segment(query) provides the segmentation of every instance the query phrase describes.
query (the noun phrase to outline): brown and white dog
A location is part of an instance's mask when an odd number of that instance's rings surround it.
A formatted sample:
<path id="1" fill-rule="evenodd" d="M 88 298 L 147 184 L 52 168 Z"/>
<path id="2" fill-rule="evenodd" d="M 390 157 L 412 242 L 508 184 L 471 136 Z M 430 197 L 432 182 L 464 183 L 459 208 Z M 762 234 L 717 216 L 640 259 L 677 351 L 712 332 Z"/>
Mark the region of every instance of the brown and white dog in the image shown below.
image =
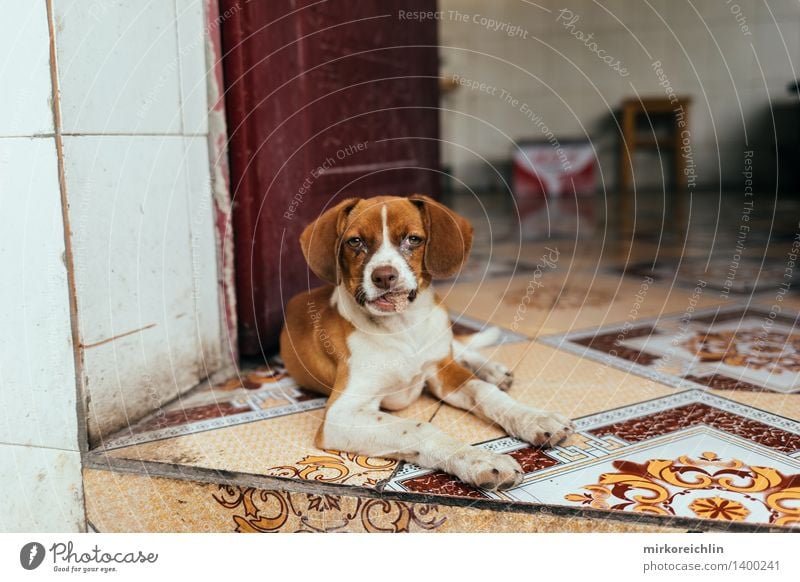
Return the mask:
<path id="1" fill-rule="evenodd" d="M 572 422 L 563 416 L 522 405 L 503 392 L 511 385 L 512 375 L 506 367 L 486 359 L 468 344 L 454 339 L 448 314 L 431 287 L 432 279 L 455 276 L 466 260 L 471 246 L 473 229 L 467 220 L 427 196 L 415 195 L 408 198 L 384 196 L 367 199 L 347 199 L 327 211 L 305 229 L 299 240 L 312 272 L 333 284 L 299 294 L 288 303 L 281 341 L 281 356 L 289 373 L 301 385 L 330 395 L 316 444 L 321 448 L 403 460 L 452 473 L 464 482 L 489 489 L 517 486 L 523 476 L 520 466 L 512 457 L 473 447 L 453 439 L 429 423 L 403 419 L 381 411 L 402 409 L 417 399 L 425 387 L 436 397 L 453 406 L 470 411 L 501 426 L 510 435 L 542 447 L 559 443 L 573 431 Z"/>

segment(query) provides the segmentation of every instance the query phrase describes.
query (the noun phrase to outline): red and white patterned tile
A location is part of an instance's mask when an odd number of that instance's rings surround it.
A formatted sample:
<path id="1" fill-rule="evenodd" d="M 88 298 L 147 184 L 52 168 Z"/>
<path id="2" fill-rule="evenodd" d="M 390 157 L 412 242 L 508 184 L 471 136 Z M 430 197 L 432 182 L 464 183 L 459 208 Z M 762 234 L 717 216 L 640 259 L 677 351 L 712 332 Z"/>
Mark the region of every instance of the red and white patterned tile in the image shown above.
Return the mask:
<path id="1" fill-rule="evenodd" d="M 800 423 L 701 390 L 691 390 L 577 419 L 578 434 L 565 445 L 541 450 L 509 437 L 476 445 L 514 456 L 526 472 L 522 485 L 509 490 L 497 492 L 468 487 L 449 475 L 408 465 L 402 466 L 387 486 L 387 490 L 484 499 L 516 503 L 546 504 L 682 518 L 729 521 L 772 526 L 800 526 Z"/>
<path id="2" fill-rule="evenodd" d="M 726 390 L 770 391 L 787 394 L 800 392 L 800 334 L 796 331 L 798 315 L 784 310 L 779 312 L 760 306 L 731 306 L 669 315 L 654 319 L 562 334 L 540 338 L 543 343 L 679 388 L 710 388 Z"/>
<path id="3" fill-rule="evenodd" d="M 778 257 L 743 258 L 735 262 L 730 258 L 722 259 L 716 258 L 710 260 L 706 257 L 690 257 L 682 256 L 678 258 L 669 258 L 657 261 L 649 260 L 613 267 L 610 271 L 638 278 L 651 277 L 655 280 L 666 283 L 675 283 L 681 286 L 694 288 L 700 280 L 708 290 L 725 294 L 748 295 L 759 293 L 774 292 L 783 282 L 794 283 L 798 277 L 793 273 L 786 277 L 786 259 Z M 705 249 L 711 241 L 707 241 Z"/>
<path id="4" fill-rule="evenodd" d="M 323 408 L 327 398 L 299 387 L 280 364 L 274 363 L 242 373 L 216 385 L 203 385 L 114 436 L 101 447 L 108 451 L 134 445 L 290 415 Z"/>

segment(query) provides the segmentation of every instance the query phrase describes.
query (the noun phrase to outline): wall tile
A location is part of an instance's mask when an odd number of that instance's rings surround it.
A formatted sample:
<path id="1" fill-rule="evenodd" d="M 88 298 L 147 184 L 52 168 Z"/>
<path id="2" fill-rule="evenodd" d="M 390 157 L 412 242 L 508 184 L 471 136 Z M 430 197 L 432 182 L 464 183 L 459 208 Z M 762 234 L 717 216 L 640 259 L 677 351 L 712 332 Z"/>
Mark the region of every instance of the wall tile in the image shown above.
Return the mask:
<path id="1" fill-rule="evenodd" d="M 759 81 L 764 79 L 788 82 L 794 79 L 800 69 L 800 28 L 795 20 L 787 23 L 764 22 L 753 25 L 753 35 L 751 39 L 758 63 L 753 70 L 752 78 Z"/>
<path id="2" fill-rule="evenodd" d="M 49 46 L 49 35 L 45 2 L 7 2 L 3 4 L 3 16 L 0 20 L 0 38 L 4 47 L 0 58 L 0 78 L 2 82 L 0 93 L 0 110 L 3 114 L 0 118 L 0 136 L 24 136 L 53 132 L 53 116 L 50 104 L 52 97 Z"/>
<path id="3" fill-rule="evenodd" d="M 677 3 L 673 0 L 668 0 L 668 3 L 659 11 L 668 27 L 678 32 L 690 28 L 695 29 L 703 27 L 702 12 L 699 17 L 696 11 L 691 8 L 685 2 Z M 696 2 L 694 4 L 696 8 L 700 3 Z"/>
<path id="4" fill-rule="evenodd" d="M 693 141 L 693 147 L 696 148 L 700 142 L 711 144 L 716 144 L 718 128 L 716 126 L 716 121 L 712 115 L 714 105 L 707 94 L 703 95 L 697 95 L 690 106 L 689 113 L 689 129 L 691 133 Z M 719 116 L 718 112 L 715 113 Z"/>
<path id="5" fill-rule="evenodd" d="M 184 318 L 189 325 L 185 325 L 185 339 L 170 337 L 177 326 L 173 323 L 167 332 L 155 328 L 86 349 L 84 356 L 84 366 L 90 396 L 87 419 L 90 441 L 94 446 L 117 430 L 122 429 L 168 402 L 199 382 L 198 357 L 194 332 L 190 327 L 193 322 L 190 314 Z"/>
<path id="6" fill-rule="evenodd" d="M 550 46 L 542 55 L 547 59 L 545 72 L 546 76 L 545 80 L 555 92 L 561 94 L 573 91 L 579 87 L 582 79 L 581 71 L 585 71 L 589 59 L 585 59 L 587 49 L 576 39 L 564 31 L 550 40 Z"/>
<path id="7" fill-rule="evenodd" d="M 506 157 L 511 150 L 513 144 L 503 133 L 503 129 L 492 115 L 484 114 L 478 119 L 470 119 L 468 138 L 464 145 L 476 153 L 469 156 L 477 163 L 482 163 L 479 156 L 485 157 L 491 160 L 495 160 L 499 157 Z M 493 102 L 494 111 L 499 111 L 497 104 Z M 486 101 L 492 98 L 486 97 L 477 100 Z M 477 106 L 485 111 L 487 106 Z"/>
<path id="8" fill-rule="evenodd" d="M 716 132 L 716 140 L 720 147 L 731 147 L 744 142 L 746 118 L 743 124 L 743 118 L 745 103 L 743 103 L 743 110 L 739 109 L 737 98 L 732 89 L 713 84 L 708 91 L 708 99 L 712 104 L 724 102 L 726 100 L 732 101 L 728 107 L 713 107 L 712 111 Z M 749 92 L 745 85 L 739 93 Z"/>
<path id="9" fill-rule="evenodd" d="M 85 522 L 81 476 L 81 453 L 45 448 L 0 444 L 0 494 L 3 500 L 3 510 L 0 514 L 0 531 L 9 533 L 26 532 L 79 532 L 85 530 Z"/>
<path id="10" fill-rule="evenodd" d="M 96 439 L 99 427 L 107 431 L 124 426 L 128 418 L 150 412 L 158 402 L 192 386 L 198 379 L 199 346 L 196 331 L 185 141 L 182 137 L 93 136 L 64 138 L 66 169 L 75 262 L 80 331 L 85 350 L 85 372 L 91 404 L 89 423 L 91 436 Z"/>
<path id="11" fill-rule="evenodd" d="M 216 228 L 215 227 L 207 142 L 206 136 L 184 139 L 186 149 L 185 168 L 186 172 L 192 259 L 192 279 L 194 288 L 195 308 L 192 319 L 200 347 L 200 376 L 204 377 L 219 368 L 221 360 L 221 323 L 219 277 L 217 265 Z"/>
<path id="12" fill-rule="evenodd" d="M 538 55 L 550 50 L 538 40 L 529 40 L 521 42 L 514 42 L 509 45 L 509 51 L 507 57 L 501 53 L 497 56 L 506 57 L 516 67 L 510 67 L 506 72 L 504 83 L 512 93 L 518 93 L 522 91 L 534 92 L 540 94 L 544 93 L 547 67 L 544 58 L 531 58 L 532 55 Z"/>
<path id="13" fill-rule="evenodd" d="M 205 45 L 206 26 L 204 8 L 205 0 L 176 0 L 176 8 L 178 32 L 178 47 L 180 58 L 181 105 L 183 133 L 189 135 L 208 133 L 207 72 Z"/>
<path id="14" fill-rule="evenodd" d="M 54 138 L 0 138 L 0 258 L 5 282 L 0 288 L 0 348 L 0 441 L 5 442 L 77 450 L 76 389 L 72 345 L 67 274 L 63 256 L 64 252 L 63 225 Z"/>
<path id="15" fill-rule="evenodd" d="M 780 21 L 791 19 L 800 19 L 800 3 L 796 0 L 770 0 L 769 3 L 755 3 L 752 9 L 756 14 L 756 18 L 772 21 L 773 16 Z"/>
<path id="16" fill-rule="evenodd" d="M 738 30 L 732 31 L 728 25 L 720 24 L 711 28 L 713 37 L 709 51 L 709 55 L 712 65 L 710 73 L 713 77 L 727 81 L 729 85 L 735 84 L 739 88 L 743 88 L 747 83 L 758 71 L 757 62 L 751 45 L 752 37 L 745 36 Z M 716 40 L 716 45 L 712 44 Z"/>
<path id="17" fill-rule="evenodd" d="M 67 133 L 181 133 L 180 85 L 180 73 L 175 6 L 173 1 L 151 0 L 145 2 L 54 0 L 63 129 Z"/>
<path id="18" fill-rule="evenodd" d="M 601 7 L 593 4 L 576 4 L 572 11 L 580 16 L 574 29 L 593 36 L 595 42 L 609 54 L 622 60 L 631 73 L 628 77 L 619 77 L 600 62 L 596 54 L 554 19 L 563 4 L 547 1 L 541 5 L 556 12 L 535 15 L 525 3 L 506 3 L 502 12 L 505 20 L 527 27 L 535 18 L 545 40 L 552 48 L 536 43 L 507 42 L 495 45 L 494 53 L 526 67 L 544 71 L 542 78 L 549 86 L 536 93 L 534 108 L 544 113 L 548 125 L 560 139 L 582 134 L 581 123 L 588 129 L 593 140 L 616 140 L 608 111 L 629 96 L 665 96 L 665 91 L 650 65 L 654 59 L 661 60 L 669 81 L 679 95 L 689 95 L 693 98 L 692 131 L 696 144 L 714 144 L 714 126 L 708 109 L 712 108 L 722 148 L 737 150 L 741 144 L 736 127 L 739 106 L 732 92 L 733 87 L 746 94 L 742 101 L 748 115 L 764 111 L 769 99 L 784 100 L 788 98 L 785 87 L 791 76 L 790 57 L 800 59 L 800 16 L 792 16 L 793 9 L 781 1 L 774 9 L 788 14 L 779 20 L 780 28 L 758 16 L 760 12 L 742 4 L 753 36 L 744 35 L 729 8 L 695 3 L 699 14 L 683 3 L 679 6 L 669 0 L 651 0 L 655 13 L 649 7 L 625 0 L 615 0 L 604 5 L 628 26 L 628 31 Z M 487 100 L 472 99 L 459 104 L 465 112 L 504 125 L 507 120 L 494 121 L 495 110 Z M 461 64 L 461 73 L 466 77 L 498 76 L 498 70 L 484 72 L 485 62 L 466 58 Z M 702 184 L 712 186 L 718 177 L 716 158 L 703 154 L 709 169 L 702 168 Z M 514 71 L 508 71 L 503 81 L 519 92 L 529 83 Z M 498 159 L 507 153 L 498 142 L 486 142 L 481 146 L 484 153 Z M 645 178 L 654 165 L 647 160 L 653 155 L 642 154 L 643 162 L 638 174 Z M 767 91 L 753 55 L 752 40 L 765 70 Z M 530 127 L 524 122 L 519 125 L 514 137 L 522 137 Z M 475 48 L 475 40 L 463 34 L 465 46 Z M 443 29 L 457 25 L 445 20 L 441 25 Z M 777 30 L 782 33 L 788 49 L 783 46 Z M 554 47 L 574 62 L 573 67 Z M 722 59 L 723 54 L 731 70 L 729 74 Z M 459 131 L 444 128 L 448 134 L 455 135 Z M 586 73 L 597 89 L 580 74 Z M 638 42 L 644 44 L 651 56 L 647 55 Z M 671 166 L 671 158 L 663 161 Z"/>

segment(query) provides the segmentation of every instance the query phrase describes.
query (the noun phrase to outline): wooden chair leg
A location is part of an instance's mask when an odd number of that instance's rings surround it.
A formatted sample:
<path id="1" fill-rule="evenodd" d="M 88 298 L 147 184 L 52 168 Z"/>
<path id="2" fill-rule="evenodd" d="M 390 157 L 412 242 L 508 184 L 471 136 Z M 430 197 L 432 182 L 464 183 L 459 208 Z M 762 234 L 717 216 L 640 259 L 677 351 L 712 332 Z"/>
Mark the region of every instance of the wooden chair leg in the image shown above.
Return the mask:
<path id="1" fill-rule="evenodd" d="M 674 130 L 675 136 L 675 195 L 673 216 L 676 233 L 679 237 L 689 227 L 686 224 L 686 198 L 688 194 L 687 182 L 685 173 L 686 163 L 682 150 L 682 140 L 681 133 L 689 127 L 680 128 L 676 117 Z"/>
<path id="2" fill-rule="evenodd" d="M 632 233 L 635 226 L 634 208 L 633 199 L 634 191 L 632 161 L 635 154 L 635 113 L 626 108 L 623 113 L 623 128 L 622 142 L 620 148 L 620 218 L 619 222 L 621 233 L 626 235 Z"/>

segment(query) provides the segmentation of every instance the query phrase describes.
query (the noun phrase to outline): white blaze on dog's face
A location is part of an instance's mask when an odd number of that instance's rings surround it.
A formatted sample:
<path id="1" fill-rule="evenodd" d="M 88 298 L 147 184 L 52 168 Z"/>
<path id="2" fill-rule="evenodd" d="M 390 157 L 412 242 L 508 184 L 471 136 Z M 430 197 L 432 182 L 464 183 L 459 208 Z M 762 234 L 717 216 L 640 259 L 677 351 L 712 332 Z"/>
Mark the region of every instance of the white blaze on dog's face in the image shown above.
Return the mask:
<path id="1" fill-rule="evenodd" d="M 319 277 L 344 287 L 355 299 L 357 303 L 373 315 L 385 316 L 404 311 L 421 290 L 429 286 L 432 278 L 452 276 L 460 269 L 468 255 L 472 239 L 472 226 L 463 218 L 426 196 L 416 195 L 407 198 L 384 196 L 362 200 L 350 198 L 329 210 L 307 227 L 301 236 L 301 245 L 311 268 Z"/>

